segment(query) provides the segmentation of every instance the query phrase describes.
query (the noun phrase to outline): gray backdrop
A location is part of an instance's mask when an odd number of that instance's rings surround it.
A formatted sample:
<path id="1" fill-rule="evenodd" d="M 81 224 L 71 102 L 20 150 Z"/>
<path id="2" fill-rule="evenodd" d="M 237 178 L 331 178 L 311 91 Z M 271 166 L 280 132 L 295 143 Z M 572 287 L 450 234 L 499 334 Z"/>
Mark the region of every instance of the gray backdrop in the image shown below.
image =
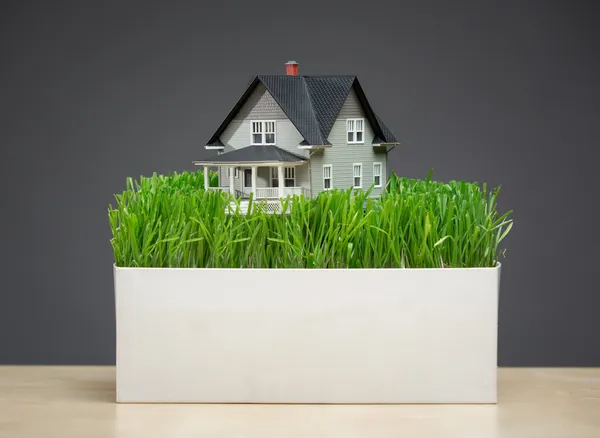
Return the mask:
<path id="1" fill-rule="evenodd" d="M 599 40 L 592 2 L 449 1 L 287 2 L 147 2 L 1 1 L 0 6 L 0 123 L 2 208 L 0 320 L 0 364 L 113 364 L 115 358 L 112 259 L 106 213 L 113 194 L 123 188 L 126 176 L 193 169 L 190 161 L 206 157 L 203 146 L 255 73 L 283 73 L 285 60 L 298 60 L 301 74 L 357 74 L 376 111 L 404 144 L 391 154 L 392 167 L 401 175 L 424 178 L 431 167 L 437 180 L 466 179 L 502 186 L 501 209 L 514 209 L 515 226 L 506 243 L 501 292 L 499 359 L 501 365 L 600 366 L 600 292 L 594 272 L 598 270 L 598 193 L 596 179 L 599 115 Z"/>

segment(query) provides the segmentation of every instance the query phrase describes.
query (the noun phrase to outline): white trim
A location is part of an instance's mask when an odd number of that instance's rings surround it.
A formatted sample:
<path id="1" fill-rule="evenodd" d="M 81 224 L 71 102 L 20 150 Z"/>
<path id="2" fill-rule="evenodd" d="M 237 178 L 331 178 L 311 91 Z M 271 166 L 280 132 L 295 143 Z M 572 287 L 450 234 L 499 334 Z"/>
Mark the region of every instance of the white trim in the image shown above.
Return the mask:
<path id="1" fill-rule="evenodd" d="M 347 118 L 346 121 L 346 140 L 347 144 L 365 144 L 365 122 L 364 118 Z M 352 132 L 354 140 L 349 142 L 348 138 L 348 133 Z M 362 139 L 360 141 L 356 141 L 357 134 L 359 131 L 362 135 Z M 360 121 L 361 129 L 358 129 L 357 126 Z M 351 123 L 352 125 L 352 129 L 349 129 Z"/>
<path id="2" fill-rule="evenodd" d="M 224 148 L 224 146 L 205 146 L 205 149 L 208 150 L 223 150 Z"/>
<path id="3" fill-rule="evenodd" d="M 209 173 L 210 171 L 208 166 L 204 166 L 203 170 L 204 184 L 204 189 L 207 190 L 208 190 L 210 186 Z"/>
<path id="4" fill-rule="evenodd" d="M 250 120 L 250 145 L 276 145 L 277 140 L 276 131 L 276 120 Z M 260 125 L 261 131 L 255 134 L 261 134 L 261 142 L 254 142 L 254 133 L 255 135 L 254 129 L 255 123 Z M 272 133 L 274 138 L 274 143 L 266 143 L 266 135 Z M 273 123 L 273 132 L 266 132 L 267 123 Z"/>
<path id="5" fill-rule="evenodd" d="M 325 164 L 327 165 L 323 165 L 323 190 L 325 191 L 332 190 L 333 188 L 333 174 L 332 165 L 330 164 Z M 325 188 L 325 180 L 329 178 L 329 188 Z M 329 177 L 326 178 L 325 173 L 325 169 L 328 168 L 329 170 Z"/>
<path id="6" fill-rule="evenodd" d="M 257 183 L 257 179 L 258 167 L 256 166 L 252 166 L 251 169 L 252 174 L 251 175 L 251 179 L 252 185 L 251 190 L 253 194 L 256 194 Z"/>
<path id="7" fill-rule="evenodd" d="M 251 122 L 250 120 L 250 144 L 253 145 L 258 144 L 262 144 L 262 142 L 256 143 L 254 141 L 254 134 L 255 123 L 259 125 L 261 130 L 260 132 L 261 134 L 261 139 L 263 135 L 263 130 L 262 121 L 256 121 L 252 120 Z"/>
<path id="8" fill-rule="evenodd" d="M 252 189 L 252 175 L 251 178 L 251 182 L 250 186 L 246 186 L 245 174 L 246 170 L 250 170 L 252 173 L 252 167 L 244 167 L 243 169 L 242 167 L 241 178 L 241 185 L 242 189 Z"/>
<path id="9" fill-rule="evenodd" d="M 383 167 L 382 162 L 374 162 L 373 165 L 373 183 L 375 184 L 375 176 L 379 176 L 379 184 L 377 184 L 373 186 L 376 188 L 381 188 L 383 183 Z M 379 167 L 379 173 L 380 174 L 376 175 L 375 171 L 375 167 L 378 165 Z"/>
<path id="10" fill-rule="evenodd" d="M 291 166 L 287 166 L 285 167 L 284 168 L 284 187 L 296 187 L 296 176 L 295 167 Z M 291 186 L 286 186 L 285 182 L 287 181 L 285 180 L 293 180 L 293 185 Z M 286 175 L 290 170 L 292 174 L 292 178 L 287 177 Z"/>
<path id="11" fill-rule="evenodd" d="M 331 146 L 333 145 L 299 145 L 298 147 L 299 149 L 308 150 L 324 149 L 333 147 Z"/>
<path id="12" fill-rule="evenodd" d="M 269 167 L 273 166 L 284 165 L 289 167 L 294 166 L 299 166 L 307 164 L 310 161 L 306 160 L 307 161 L 287 162 L 267 162 L 269 161 L 260 162 L 256 161 L 256 162 L 249 161 L 239 162 L 217 162 L 193 161 L 192 164 L 199 166 L 203 166 L 205 165 L 219 167 L 244 166 L 249 167 L 247 166 Z"/>
<path id="13" fill-rule="evenodd" d="M 356 189 L 361 189 L 363 185 L 362 183 L 363 181 L 363 167 L 362 163 L 353 163 L 352 176 L 353 174 L 353 188 Z M 359 166 L 360 171 L 358 172 L 360 173 L 357 177 L 355 174 L 355 168 Z M 355 178 L 356 178 L 359 177 L 360 179 L 360 184 L 358 187 L 355 183 Z"/>
<path id="14" fill-rule="evenodd" d="M 233 166 L 234 168 L 234 178 L 239 178 L 239 167 L 234 167 L 234 163 L 229 163 L 227 166 L 228 170 L 228 174 L 227 175 L 229 179 L 230 175 L 230 170 Z"/>
<path id="15" fill-rule="evenodd" d="M 235 169 L 233 173 L 231 171 L 232 168 L 236 169 L 232 166 L 230 166 L 228 171 L 229 181 L 229 190 L 231 195 L 235 195 L 235 181 L 234 177 L 235 171 Z"/>
<path id="16" fill-rule="evenodd" d="M 273 181 L 277 179 L 278 188 L 282 183 L 284 187 L 296 187 L 296 175 L 295 166 L 285 166 L 279 165 L 281 166 L 271 167 L 270 170 L 270 178 L 269 182 L 272 188 L 273 186 Z M 280 183 L 279 178 L 279 167 L 283 167 L 283 172 L 284 178 Z M 293 186 L 285 186 L 285 179 L 293 180 Z M 293 173 L 293 178 L 286 178 L 286 174 L 290 169 Z"/>
<path id="17" fill-rule="evenodd" d="M 279 198 L 284 198 L 285 196 L 285 190 L 284 179 L 285 181 L 284 172 L 284 166 L 282 165 L 277 166 L 278 172 L 278 190 Z"/>

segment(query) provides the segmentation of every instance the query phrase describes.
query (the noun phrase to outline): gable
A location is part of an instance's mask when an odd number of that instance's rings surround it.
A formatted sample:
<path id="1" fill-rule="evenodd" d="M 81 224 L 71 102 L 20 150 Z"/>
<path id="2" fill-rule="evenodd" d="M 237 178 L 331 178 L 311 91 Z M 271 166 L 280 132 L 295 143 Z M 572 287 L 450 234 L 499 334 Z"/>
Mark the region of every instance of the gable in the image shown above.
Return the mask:
<path id="1" fill-rule="evenodd" d="M 275 100 L 271 94 L 261 82 L 256 87 L 245 102 L 234 116 L 232 120 L 243 120 L 247 119 L 260 120 L 276 120 L 287 119 L 287 117 L 279 105 Z"/>
<path id="2" fill-rule="evenodd" d="M 358 97 L 355 90 L 351 89 L 343 103 L 338 114 L 335 122 L 329 134 L 328 139 L 329 142 L 334 145 L 347 145 L 347 127 L 346 120 L 348 119 L 361 118 L 364 120 L 364 132 L 363 137 L 365 145 L 370 147 L 372 144 L 375 137 L 374 130 Z"/>
<path id="3" fill-rule="evenodd" d="M 365 118 L 365 113 L 358 98 L 354 89 L 351 89 L 341 108 L 337 117 L 338 119 L 357 118 Z"/>

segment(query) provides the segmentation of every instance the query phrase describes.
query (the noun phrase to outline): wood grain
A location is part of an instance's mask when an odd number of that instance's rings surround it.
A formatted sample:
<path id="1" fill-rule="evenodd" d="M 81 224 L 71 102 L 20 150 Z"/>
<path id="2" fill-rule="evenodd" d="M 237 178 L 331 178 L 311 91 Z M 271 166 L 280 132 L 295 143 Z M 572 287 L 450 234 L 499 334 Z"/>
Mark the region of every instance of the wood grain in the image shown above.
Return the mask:
<path id="1" fill-rule="evenodd" d="M 140 405 L 115 403 L 115 367 L 68 367 L 0 366 L 0 438 L 39 437 L 57 438 L 82 437 L 193 437 L 360 437 L 467 437 L 482 438 L 493 437 L 600 438 L 600 369 L 504 368 L 499 370 L 499 405 L 234 405 L 152 404 Z"/>

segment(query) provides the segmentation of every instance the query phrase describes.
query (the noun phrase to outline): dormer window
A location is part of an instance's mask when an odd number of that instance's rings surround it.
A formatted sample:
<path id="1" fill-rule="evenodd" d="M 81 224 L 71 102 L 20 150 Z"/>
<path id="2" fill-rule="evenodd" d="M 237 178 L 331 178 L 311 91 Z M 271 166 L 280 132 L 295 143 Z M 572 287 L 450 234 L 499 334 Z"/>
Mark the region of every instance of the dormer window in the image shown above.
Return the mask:
<path id="1" fill-rule="evenodd" d="M 251 124 L 252 129 L 251 138 L 251 145 L 274 145 L 276 140 L 275 139 L 275 121 L 252 121 Z"/>
<path id="2" fill-rule="evenodd" d="M 361 119 L 347 119 L 347 141 L 349 144 L 358 143 L 364 143 L 364 119 L 360 118 Z"/>

